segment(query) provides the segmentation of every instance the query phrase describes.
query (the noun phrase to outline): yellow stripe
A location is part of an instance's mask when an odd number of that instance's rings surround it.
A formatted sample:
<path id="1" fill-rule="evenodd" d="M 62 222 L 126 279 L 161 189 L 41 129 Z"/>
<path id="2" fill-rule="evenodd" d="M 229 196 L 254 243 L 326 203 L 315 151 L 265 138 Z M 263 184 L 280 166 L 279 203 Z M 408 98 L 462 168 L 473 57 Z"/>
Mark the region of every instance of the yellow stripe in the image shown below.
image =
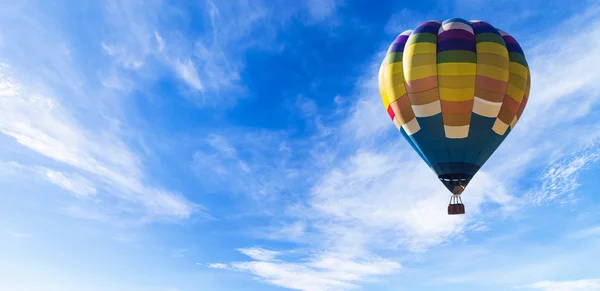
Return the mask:
<path id="1" fill-rule="evenodd" d="M 526 82 L 526 86 L 524 91 L 524 95 L 527 95 L 528 96 L 530 92 L 530 88 L 531 80 L 530 73 L 528 70 L 528 77 Z"/>
<path id="2" fill-rule="evenodd" d="M 401 62 L 397 62 L 395 63 L 394 63 L 386 65 L 384 72 L 384 76 L 390 76 L 398 73 L 402 73 L 403 71 L 403 66 Z"/>
<path id="3" fill-rule="evenodd" d="M 527 80 L 515 73 L 510 73 L 509 78 L 509 82 L 513 84 L 519 88 L 520 89 L 525 90 Z"/>
<path id="4" fill-rule="evenodd" d="M 512 73 L 514 73 L 522 77 L 526 80 L 527 78 L 527 73 L 528 69 L 524 66 L 518 63 L 514 62 L 510 62 L 509 67 L 509 71 Z"/>
<path id="5" fill-rule="evenodd" d="M 415 67 L 409 68 L 407 67 L 404 74 L 406 81 L 411 81 L 420 79 L 428 77 L 435 76 L 437 73 L 437 68 L 436 64 L 429 64 L 431 65 L 426 65 Z"/>
<path id="6" fill-rule="evenodd" d="M 420 42 L 422 43 L 418 43 L 412 44 L 406 47 L 403 53 L 403 62 L 412 55 L 419 54 L 433 53 L 434 54 L 436 53 L 437 45 L 433 43 L 425 42 Z"/>
<path id="7" fill-rule="evenodd" d="M 438 75 L 443 76 L 463 76 L 476 75 L 476 71 L 477 65 L 474 63 L 442 63 L 437 65 Z"/>
<path id="8" fill-rule="evenodd" d="M 389 103 L 392 103 L 397 100 L 401 97 L 406 94 L 406 91 L 405 86 L 403 83 L 399 84 L 394 84 L 391 82 L 387 82 L 386 81 L 385 86 L 386 93 L 388 100 Z"/>
<path id="9" fill-rule="evenodd" d="M 379 91 L 380 91 L 380 95 L 382 99 L 384 107 L 387 110 L 388 107 L 390 103 L 389 104 L 388 98 L 385 86 L 381 79 L 380 80 L 378 83 Z"/>
<path id="10" fill-rule="evenodd" d="M 385 71 L 386 67 L 382 64 L 379 68 L 379 74 L 377 80 L 377 84 L 379 88 L 379 95 L 381 95 L 381 101 L 383 101 L 383 106 L 387 111 L 387 109 L 390 104 L 388 100 L 385 83 Z"/>
<path id="11" fill-rule="evenodd" d="M 470 88 L 475 86 L 476 80 L 476 76 L 474 75 L 472 76 L 438 76 L 438 86 L 442 88 L 458 88 L 456 89 L 465 88 Z"/>
<path id="12" fill-rule="evenodd" d="M 490 65 L 506 69 L 508 70 L 509 68 L 509 61 L 507 58 L 500 56 L 496 54 L 486 53 L 477 53 L 477 63 L 480 64 Z"/>
<path id="13" fill-rule="evenodd" d="M 383 64 L 382 64 L 379 69 L 378 76 L 378 86 L 381 98 L 385 109 L 387 110 L 387 109 L 389 105 L 388 98 L 386 92 L 386 90 L 384 84 L 384 70 L 385 68 Z"/>
<path id="14" fill-rule="evenodd" d="M 494 66 L 482 64 L 478 64 L 477 67 L 477 75 L 478 75 L 502 81 L 507 82 L 509 78 L 509 70 L 508 70 Z"/>
<path id="15" fill-rule="evenodd" d="M 523 90 L 519 88 L 515 85 L 509 82 L 507 87 L 506 94 L 510 96 L 513 99 L 519 102 L 519 104 L 522 100 L 524 95 L 524 90 Z"/>
<path id="16" fill-rule="evenodd" d="M 388 99 L 387 94 L 384 94 L 386 93 L 380 90 L 380 95 L 385 109 L 387 110 L 388 106 L 389 108 L 389 103 Z"/>
<path id="17" fill-rule="evenodd" d="M 434 64 L 437 62 L 437 55 L 434 53 L 430 54 L 420 54 L 412 55 L 402 61 L 407 68 L 425 65 Z"/>
<path id="18" fill-rule="evenodd" d="M 475 88 L 471 88 L 456 89 L 448 88 L 439 88 L 440 99 L 442 100 L 449 101 L 465 101 L 474 99 Z"/>
<path id="19" fill-rule="evenodd" d="M 509 58 L 507 49 L 503 46 L 497 43 L 493 42 L 481 42 L 476 45 L 477 54 L 478 53 L 490 53 L 502 56 L 506 58 L 507 59 Z"/>

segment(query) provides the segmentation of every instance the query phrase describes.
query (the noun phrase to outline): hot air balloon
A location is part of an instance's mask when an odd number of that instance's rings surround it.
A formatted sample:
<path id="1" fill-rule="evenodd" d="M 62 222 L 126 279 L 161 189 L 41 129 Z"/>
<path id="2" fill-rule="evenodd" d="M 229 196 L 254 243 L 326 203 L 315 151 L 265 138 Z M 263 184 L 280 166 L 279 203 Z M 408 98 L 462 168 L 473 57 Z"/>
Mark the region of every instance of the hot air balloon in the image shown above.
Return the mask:
<path id="1" fill-rule="evenodd" d="M 437 175 L 439 179 L 452 194 L 447 214 L 465 214 L 465 209 L 460 196 L 472 179 L 516 125 L 526 106 L 530 89 L 530 71 L 524 54 L 519 44 L 512 36 L 483 21 L 469 21 L 459 18 L 453 18 L 443 21 L 426 21 L 412 30 L 403 31 L 390 45 L 380 68 L 378 79 L 380 93 L 385 109 L 400 132 L 418 154 Z"/>

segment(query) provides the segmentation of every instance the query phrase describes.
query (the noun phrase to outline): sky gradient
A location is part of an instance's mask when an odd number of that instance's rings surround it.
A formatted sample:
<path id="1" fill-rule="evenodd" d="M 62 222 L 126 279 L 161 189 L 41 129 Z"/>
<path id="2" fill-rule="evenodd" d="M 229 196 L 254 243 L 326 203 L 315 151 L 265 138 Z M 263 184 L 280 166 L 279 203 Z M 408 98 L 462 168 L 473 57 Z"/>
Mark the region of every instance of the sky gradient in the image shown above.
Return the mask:
<path id="1" fill-rule="evenodd" d="M 8 0 L 0 8 L 0 234 L 0 290 L 81 291 L 293 290 L 312 291 L 365 290 L 392 291 L 469 290 L 600 291 L 600 195 L 600 178 L 600 1 L 569 1 L 465 0 L 443 1 L 265 1 L 28 1 Z M 453 17 L 484 20 L 514 36 L 523 47 L 533 78 L 527 107 L 517 126 L 472 181 L 463 195 L 467 213 L 463 216 L 447 216 L 448 191 L 399 133 L 384 109 L 377 86 L 377 71 L 389 44 L 400 33 L 430 19 L 442 20 Z"/>

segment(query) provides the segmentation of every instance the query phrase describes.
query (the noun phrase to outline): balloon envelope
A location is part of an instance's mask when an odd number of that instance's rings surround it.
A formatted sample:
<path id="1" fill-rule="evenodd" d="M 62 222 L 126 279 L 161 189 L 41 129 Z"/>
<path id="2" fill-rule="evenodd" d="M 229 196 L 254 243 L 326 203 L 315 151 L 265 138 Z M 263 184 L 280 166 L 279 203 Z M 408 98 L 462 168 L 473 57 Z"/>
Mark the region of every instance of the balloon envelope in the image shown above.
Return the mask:
<path id="1" fill-rule="evenodd" d="M 460 194 L 469 182 L 512 130 L 521 116 L 527 103 L 530 87 L 530 72 L 525 56 L 518 42 L 508 34 L 483 21 L 467 21 L 458 17 L 442 21 L 428 21 L 399 35 L 390 46 L 379 70 L 379 89 L 384 106 L 393 122 L 412 147 L 435 172 L 442 183 L 453 193 Z"/>

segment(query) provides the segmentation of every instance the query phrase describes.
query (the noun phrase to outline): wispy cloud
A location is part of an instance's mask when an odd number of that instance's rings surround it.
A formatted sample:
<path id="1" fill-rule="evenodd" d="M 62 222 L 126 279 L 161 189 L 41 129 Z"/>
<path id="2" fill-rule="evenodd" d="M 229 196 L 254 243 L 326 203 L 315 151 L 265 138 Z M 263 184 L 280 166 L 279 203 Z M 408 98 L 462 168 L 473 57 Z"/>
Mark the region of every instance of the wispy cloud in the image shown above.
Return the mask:
<path id="1" fill-rule="evenodd" d="M 600 226 L 594 226 L 592 227 L 591 227 L 575 231 L 572 233 L 567 236 L 574 239 L 600 238 Z"/>
<path id="2" fill-rule="evenodd" d="M 207 136 L 203 142 L 203 146 L 197 149 L 194 154 L 192 167 L 204 187 L 211 191 L 226 191 L 238 194 L 243 194 L 262 201 L 275 199 L 289 187 L 289 182 L 301 180 L 298 163 L 294 161 L 289 143 L 285 138 L 287 133 L 269 131 L 249 132 L 243 129 L 232 128 Z M 301 155 L 300 151 L 295 154 Z"/>
<path id="3" fill-rule="evenodd" d="M 14 12 L 4 11 L 0 26 L 11 27 L 4 36 L 0 49 L 5 59 L 0 68 L 0 132 L 15 141 L 10 147 L 20 151 L 29 150 L 37 155 L 30 159 L 15 161 L 32 168 L 46 168 L 44 175 L 46 179 L 78 195 L 96 194 L 96 199 L 121 203 L 147 219 L 184 219 L 199 211 L 201 207 L 190 202 L 180 194 L 162 188 L 156 183 L 151 183 L 140 154 L 136 152 L 126 139 L 136 135 L 136 131 L 128 126 L 128 121 L 122 114 L 124 109 L 121 98 L 128 93 L 121 88 L 104 88 L 101 81 L 95 76 L 102 76 L 118 66 L 122 69 L 137 71 L 144 68 L 145 58 L 152 50 L 152 43 L 141 40 L 135 42 L 138 34 L 132 34 L 131 39 L 138 45 L 127 46 L 107 38 L 97 41 L 98 50 L 91 49 L 85 57 L 87 62 L 81 62 L 78 54 L 73 53 L 72 48 L 78 45 L 73 39 L 65 36 L 57 19 L 38 17 L 41 12 L 35 9 L 25 11 L 17 4 L 8 7 Z M 91 69 L 85 65 L 102 59 L 102 51 L 115 60 L 115 64 L 107 66 L 103 64 Z M 124 19 L 126 29 L 145 30 L 138 21 Z M 26 37 L 14 32 L 15 26 L 28 32 Z M 110 4 L 109 10 L 117 14 L 122 13 Z M 33 62 L 36 69 L 30 70 Z"/>
<path id="4" fill-rule="evenodd" d="M 595 291 L 600 290 L 600 279 L 583 279 L 585 280 L 563 281 L 541 281 L 533 284 L 529 287 L 537 290 L 548 291 L 579 291 L 577 290 L 586 291 Z"/>
<path id="5" fill-rule="evenodd" d="M 7 230 L 5 233 L 10 236 L 16 238 L 30 238 L 34 236 L 28 233 L 16 232 L 11 230 Z"/>
<path id="6" fill-rule="evenodd" d="M 177 73 L 188 85 L 194 89 L 202 92 L 204 87 L 197 71 L 194 64 L 189 59 L 185 61 L 177 61 L 175 66 Z"/>
<path id="7" fill-rule="evenodd" d="M 81 125 L 58 101 L 25 87 L 13 80 L 6 64 L 0 73 L 0 131 L 22 145 L 46 157 L 94 176 L 97 186 L 91 186 L 89 181 L 80 180 L 77 185 L 69 184 L 57 171 L 51 171 L 47 176 L 51 181 L 72 190 L 87 193 L 93 192 L 96 187 L 104 186 L 108 193 L 126 201 L 143 206 L 150 215 L 185 218 L 192 214 L 195 206 L 180 195 L 144 184 L 143 168 L 137 156 L 120 140 L 118 135 L 109 131 L 92 133 Z"/>
<path id="8" fill-rule="evenodd" d="M 275 253 L 269 252 L 268 256 L 263 255 L 266 250 L 261 250 L 261 255 L 257 257 L 256 252 L 250 252 L 250 257 L 256 260 L 251 262 L 239 262 L 228 264 L 214 264 L 210 267 L 251 273 L 255 275 L 261 280 L 270 284 L 291 289 L 307 291 L 312 290 L 328 291 L 358 289 L 357 283 L 364 281 L 371 281 L 372 276 L 390 273 L 400 268 L 400 264 L 384 259 L 376 259 L 362 260 L 348 257 L 338 254 L 323 253 L 310 258 L 304 263 L 289 263 L 282 261 L 273 261 Z M 249 254 L 245 248 L 242 253 Z"/>
<path id="9" fill-rule="evenodd" d="M 48 169 L 46 172 L 46 176 L 49 181 L 59 186 L 64 189 L 73 193 L 79 197 L 83 197 L 96 194 L 97 190 L 90 181 L 78 175 L 65 174 L 61 172 L 50 170 Z"/>
<path id="10" fill-rule="evenodd" d="M 598 144 L 592 144 L 572 155 L 564 158 L 549 165 L 544 171 L 540 178 L 543 182 L 540 187 L 532 190 L 528 195 L 532 202 L 538 204 L 550 202 L 559 198 L 562 203 L 574 202 L 578 200 L 574 192 L 581 186 L 578 181 L 578 177 L 581 171 L 589 167 L 600 159 L 599 148 Z"/>
<path id="11" fill-rule="evenodd" d="M 242 249 L 238 249 L 238 251 L 251 258 L 256 260 L 265 261 L 270 261 L 276 258 L 280 253 L 275 251 L 272 251 L 261 248 L 246 248 Z"/>
<path id="12" fill-rule="evenodd" d="M 309 13 L 312 19 L 316 21 L 322 21 L 328 18 L 334 14 L 339 6 L 343 3 L 343 1 L 327 0 L 309 0 L 307 3 Z"/>

